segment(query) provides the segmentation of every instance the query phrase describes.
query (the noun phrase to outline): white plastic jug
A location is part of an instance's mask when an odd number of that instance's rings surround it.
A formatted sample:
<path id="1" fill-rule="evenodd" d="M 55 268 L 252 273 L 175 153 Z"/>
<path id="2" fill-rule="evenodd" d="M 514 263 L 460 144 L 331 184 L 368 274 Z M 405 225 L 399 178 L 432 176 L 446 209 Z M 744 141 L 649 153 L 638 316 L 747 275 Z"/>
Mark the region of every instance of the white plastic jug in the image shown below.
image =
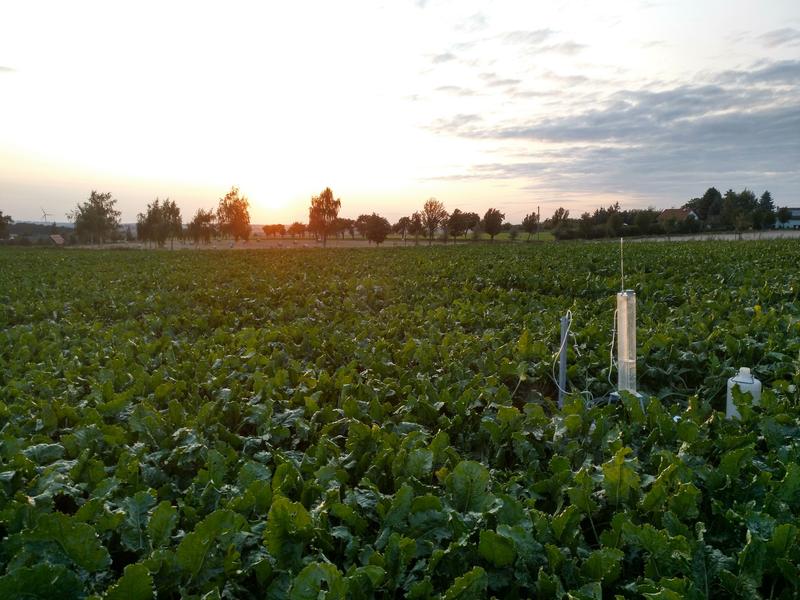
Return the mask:
<path id="1" fill-rule="evenodd" d="M 726 418 L 731 419 L 735 418 L 739 419 L 740 415 L 733 401 L 733 390 L 734 386 L 738 386 L 741 393 L 751 393 L 754 405 L 758 405 L 760 400 L 762 385 L 760 381 L 751 374 L 750 368 L 746 367 L 741 367 L 738 374 L 728 379 L 727 386 Z"/>

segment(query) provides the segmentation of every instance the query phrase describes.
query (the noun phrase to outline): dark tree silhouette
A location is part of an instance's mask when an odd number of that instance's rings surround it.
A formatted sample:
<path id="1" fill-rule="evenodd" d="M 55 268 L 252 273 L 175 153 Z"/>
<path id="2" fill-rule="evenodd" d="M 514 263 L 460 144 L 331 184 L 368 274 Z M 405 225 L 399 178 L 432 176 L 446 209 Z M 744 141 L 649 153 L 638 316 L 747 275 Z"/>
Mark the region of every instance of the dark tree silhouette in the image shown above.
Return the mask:
<path id="1" fill-rule="evenodd" d="M 87 202 L 77 205 L 74 211 L 67 214 L 67 218 L 75 223 L 76 235 L 83 240 L 87 240 L 91 243 L 102 243 L 107 240 L 113 238 L 120 223 L 120 212 L 115 209 L 116 200 L 112 198 L 111 193 L 99 193 L 93 190 Z"/>
<path id="2" fill-rule="evenodd" d="M 196 244 L 201 241 L 206 244 L 210 243 L 212 237 L 215 233 L 215 216 L 213 210 L 208 210 L 198 209 L 195 214 L 192 220 L 188 225 L 187 230 L 188 235 Z"/>
<path id="3" fill-rule="evenodd" d="M 309 209 L 309 230 L 322 238 L 323 246 L 326 246 L 328 236 L 331 231 L 336 220 L 341 206 L 341 199 L 335 199 L 331 189 L 326 187 L 319 195 L 312 197 Z"/>
<path id="4" fill-rule="evenodd" d="M 174 238 L 182 235 L 182 222 L 180 210 L 176 203 L 168 198 L 161 202 L 157 197 L 153 203 L 148 204 L 146 214 L 139 213 L 137 220 L 137 238 L 142 241 L 151 242 L 163 247 L 169 238 L 172 250 L 174 246 Z"/>
<path id="5" fill-rule="evenodd" d="M 219 200 L 216 216 L 220 232 L 224 235 L 229 235 L 233 237 L 236 242 L 240 239 L 248 240 L 251 234 L 249 208 L 249 201 L 246 196 L 240 195 L 238 187 L 234 186 L 224 197 Z"/>
<path id="6" fill-rule="evenodd" d="M 485 232 L 489 234 L 492 242 L 496 235 L 502 231 L 503 220 L 506 216 L 497 209 L 491 208 L 486 211 L 483 220 L 483 228 Z"/>
<path id="7" fill-rule="evenodd" d="M 366 220 L 366 236 L 369 241 L 374 242 L 379 245 L 383 242 L 391 231 L 391 226 L 388 220 L 381 216 L 373 212 Z"/>
<path id="8" fill-rule="evenodd" d="M 522 224 L 522 228 L 528 235 L 528 242 L 530 239 L 532 234 L 536 232 L 539 224 L 539 218 L 537 213 L 530 213 L 523 218 Z"/>
<path id="9" fill-rule="evenodd" d="M 12 218 L 8 215 L 3 215 L 2 211 L 0 211 L 0 239 L 5 239 L 7 236 L 9 227 L 13 222 Z"/>
<path id="10" fill-rule="evenodd" d="M 429 241 L 429 245 L 432 244 L 433 238 L 436 231 L 443 224 L 449 216 L 442 203 L 434 198 L 429 198 L 425 203 L 421 215 L 421 222 L 423 230 L 427 232 Z"/>

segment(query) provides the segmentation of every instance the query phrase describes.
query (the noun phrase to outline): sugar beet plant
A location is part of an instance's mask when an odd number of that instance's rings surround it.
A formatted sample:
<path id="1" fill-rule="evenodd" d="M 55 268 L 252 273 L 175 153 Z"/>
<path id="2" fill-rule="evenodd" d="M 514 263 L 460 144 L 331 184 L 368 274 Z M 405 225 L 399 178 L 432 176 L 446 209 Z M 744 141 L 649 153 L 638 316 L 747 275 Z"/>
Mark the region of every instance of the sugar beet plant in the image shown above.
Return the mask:
<path id="1" fill-rule="evenodd" d="M 633 245 L 627 251 L 627 280 L 639 297 L 639 371 L 644 403 L 625 395 L 617 405 L 591 402 L 609 392 L 609 343 L 618 275 L 615 249 L 609 245 L 570 245 L 249 252 L 0 252 L 0 598 L 212 599 L 219 598 L 687 598 L 796 598 L 800 590 L 800 408 L 800 248 L 793 242 Z M 750 366 L 766 386 L 759 408 L 738 397 L 742 421 L 726 421 L 722 414 L 725 381 L 739 365 Z M 551 373 L 559 316 L 569 308 L 575 316 L 568 358 L 572 393 L 561 411 L 555 408 Z"/>

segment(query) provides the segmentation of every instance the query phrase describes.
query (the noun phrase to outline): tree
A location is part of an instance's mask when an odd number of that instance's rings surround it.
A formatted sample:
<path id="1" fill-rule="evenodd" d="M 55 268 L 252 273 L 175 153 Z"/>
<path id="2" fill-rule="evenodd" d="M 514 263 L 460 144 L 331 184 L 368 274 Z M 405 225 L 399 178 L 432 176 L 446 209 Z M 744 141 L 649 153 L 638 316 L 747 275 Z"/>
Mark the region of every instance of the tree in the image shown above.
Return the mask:
<path id="1" fill-rule="evenodd" d="M 780 207 L 777 212 L 777 219 L 783 226 L 790 221 L 792 214 L 788 207 Z"/>
<path id="2" fill-rule="evenodd" d="M 266 236 L 271 236 L 275 237 L 282 236 L 286 235 L 286 227 L 282 224 L 263 225 L 262 230 Z"/>
<path id="3" fill-rule="evenodd" d="M 174 241 L 175 237 L 183 236 L 183 227 L 180 209 L 174 201 L 170 201 L 167 197 L 162 206 L 167 234 L 167 235 L 170 240 L 170 245 L 171 249 L 174 249 Z"/>
<path id="4" fill-rule="evenodd" d="M 210 243 L 212 237 L 215 233 L 215 226 L 214 228 L 215 216 L 213 210 L 208 210 L 198 209 L 195 214 L 192 220 L 188 225 L 187 230 L 188 235 L 196 244 L 202 241 L 206 244 Z"/>
<path id="5" fill-rule="evenodd" d="M 539 217 L 537 213 L 530 213 L 523 218 L 522 224 L 522 228 L 528 235 L 528 241 L 530 241 L 531 235 L 537 231 L 539 223 Z"/>
<path id="6" fill-rule="evenodd" d="M 120 223 L 120 212 L 115 209 L 116 200 L 112 198 L 111 193 L 99 193 L 93 190 L 87 202 L 77 205 L 74 211 L 67 214 L 67 218 L 75 223 L 76 235 L 83 240 L 87 240 L 91 243 L 102 243 L 107 240 L 113 238 Z"/>
<path id="7" fill-rule="evenodd" d="M 370 215 L 360 214 L 354 222 L 354 228 L 362 238 L 365 238 L 366 236 L 367 223 Z"/>
<path id="8" fill-rule="evenodd" d="M 341 207 L 341 199 L 335 199 L 331 190 L 326 187 L 319 195 L 312 197 L 309 209 L 309 222 L 308 229 L 323 238 L 323 246 L 326 246 L 328 234 L 331 232 L 333 225 L 338 217 L 338 213 Z"/>
<path id="9" fill-rule="evenodd" d="M 346 233 L 348 233 L 351 235 L 351 239 L 355 239 L 355 222 L 353 219 L 345 218 L 337 218 L 334 224 L 334 228 L 337 236 L 341 234 L 342 238 L 344 238 Z"/>
<path id="10" fill-rule="evenodd" d="M 423 233 L 424 231 L 421 214 L 418 212 L 414 212 L 410 218 L 409 233 L 415 236 L 415 245 L 418 244 L 419 235 Z"/>
<path id="11" fill-rule="evenodd" d="M 217 210 L 217 221 L 221 234 L 233 236 L 235 242 L 241 238 L 248 241 L 251 233 L 249 209 L 249 201 L 246 196 L 240 195 L 238 187 L 234 187 L 222 198 L 220 198 Z"/>
<path id="12" fill-rule="evenodd" d="M 3 215 L 2 211 L 0 211 L 0 239 L 4 239 L 7 237 L 8 233 L 9 226 L 14 222 L 11 217 L 7 215 Z"/>
<path id="13" fill-rule="evenodd" d="M 391 231 L 392 227 L 388 220 L 381 216 L 373 213 L 366 219 L 366 236 L 369 241 L 374 242 L 379 245 L 383 242 Z"/>
<path id="14" fill-rule="evenodd" d="M 393 227 L 393 231 L 401 236 L 404 243 L 406 242 L 406 234 L 410 232 L 411 220 L 409 217 L 401 217 Z"/>
<path id="15" fill-rule="evenodd" d="M 448 217 L 448 214 L 441 202 L 432 197 L 425 202 L 421 215 L 421 222 L 423 230 L 427 232 L 429 240 L 429 245 L 432 244 L 433 238 L 436 231 L 441 225 L 443 225 Z"/>
<path id="16" fill-rule="evenodd" d="M 502 231 L 503 220 L 505 217 L 504 213 L 501 213 L 498 209 L 490 208 L 486 212 L 483 218 L 483 228 L 485 232 L 489 234 L 492 242 L 496 235 Z"/>
<path id="17" fill-rule="evenodd" d="M 559 207 L 553 214 L 550 220 L 550 224 L 552 228 L 556 228 L 565 223 L 569 217 L 569 210 Z"/>
<path id="18" fill-rule="evenodd" d="M 764 191 L 759 200 L 758 208 L 757 212 L 759 221 L 761 226 L 767 228 L 771 228 L 774 226 L 776 219 L 776 215 L 774 202 L 769 191 Z"/>
<path id="19" fill-rule="evenodd" d="M 704 221 L 711 216 L 715 216 L 719 214 L 722 206 L 722 195 L 715 187 L 709 187 L 701 198 L 693 198 L 682 207 L 694 211 L 698 218 Z"/>
<path id="20" fill-rule="evenodd" d="M 444 224 L 446 233 L 454 238 L 460 237 L 466 230 L 466 223 L 465 214 L 460 209 L 456 208 L 449 216 Z"/>
<path id="21" fill-rule="evenodd" d="M 287 231 L 293 238 L 297 235 L 303 237 L 305 233 L 306 229 L 306 225 L 302 223 L 298 222 L 293 222 L 289 227 Z"/>
<path id="22" fill-rule="evenodd" d="M 481 220 L 480 215 L 474 212 L 463 213 L 464 235 L 465 239 L 468 231 L 474 231 L 480 224 Z"/>
<path id="23" fill-rule="evenodd" d="M 764 191 L 759 200 L 759 208 L 763 210 L 771 212 L 775 210 L 775 206 L 770 191 Z"/>
<path id="24" fill-rule="evenodd" d="M 578 222 L 578 230 L 582 238 L 587 239 L 591 239 L 593 231 L 593 226 L 592 215 L 588 212 L 583 212 Z"/>

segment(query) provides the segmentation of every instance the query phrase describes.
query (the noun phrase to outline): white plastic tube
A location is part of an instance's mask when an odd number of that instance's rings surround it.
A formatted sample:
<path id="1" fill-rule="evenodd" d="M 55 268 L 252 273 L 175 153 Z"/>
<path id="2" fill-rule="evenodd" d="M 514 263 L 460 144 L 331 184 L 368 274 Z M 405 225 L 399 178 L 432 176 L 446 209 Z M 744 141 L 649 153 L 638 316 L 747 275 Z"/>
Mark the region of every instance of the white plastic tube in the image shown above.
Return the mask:
<path id="1" fill-rule="evenodd" d="M 634 291 L 627 290 L 617 293 L 617 337 L 618 381 L 618 391 L 628 391 L 636 394 L 636 296 Z"/>

